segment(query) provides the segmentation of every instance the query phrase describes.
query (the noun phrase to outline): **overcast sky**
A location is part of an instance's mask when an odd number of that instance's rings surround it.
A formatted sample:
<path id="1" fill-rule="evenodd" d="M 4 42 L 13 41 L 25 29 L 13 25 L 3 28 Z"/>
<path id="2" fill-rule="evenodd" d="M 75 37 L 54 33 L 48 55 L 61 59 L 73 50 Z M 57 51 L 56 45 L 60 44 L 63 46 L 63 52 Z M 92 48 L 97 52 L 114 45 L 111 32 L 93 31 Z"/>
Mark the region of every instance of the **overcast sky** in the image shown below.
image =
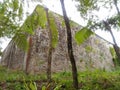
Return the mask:
<path id="1" fill-rule="evenodd" d="M 80 17 L 80 13 L 78 12 L 76 7 L 74 6 L 78 3 L 75 2 L 72 2 L 72 0 L 64 0 L 65 2 L 65 3 L 67 14 L 70 18 L 72 20 L 83 26 L 87 25 L 86 24 L 84 20 Z M 60 0 L 43 0 L 43 4 L 51 10 L 61 15 L 62 15 L 61 4 L 60 5 Z M 100 20 L 104 19 L 109 16 L 114 14 L 116 12 L 115 9 L 114 9 L 110 11 L 106 11 L 108 10 L 103 8 L 99 11 L 101 12 L 96 12 L 96 14 L 98 14 Z M 109 33 L 102 31 L 98 30 L 95 32 L 107 40 L 111 42 L 113 42 L 111 37 Z M 24 9 L 27 13 L 27 11 L 30 13 L 32 13 L 35 7 L 38 3 L 30 2 L 29 5 L 28 9 L 27 7 L 26 9 L 27 5 L 24 7 Z M 114 34 L 118 44 L 120 45 L 120 39 L 119 41 L 120 36 L 120 32 L 118 32 L 114 31 Z M 3 48 L 5 48 L 8 42 L 6 42 L 3 44 Z M 26 0 L 28 1 L 30 0 Z"/>

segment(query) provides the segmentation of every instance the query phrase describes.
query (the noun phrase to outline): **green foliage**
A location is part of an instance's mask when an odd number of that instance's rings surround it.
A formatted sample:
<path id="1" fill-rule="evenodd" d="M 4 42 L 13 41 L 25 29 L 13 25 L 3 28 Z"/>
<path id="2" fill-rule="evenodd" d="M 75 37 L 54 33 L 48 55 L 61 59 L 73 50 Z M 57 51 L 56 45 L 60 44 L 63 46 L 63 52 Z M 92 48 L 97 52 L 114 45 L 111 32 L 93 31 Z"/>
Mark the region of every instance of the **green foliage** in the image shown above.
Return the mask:
<path id="1" fill-rule="evenodd" d="M 19 1 L 17 0 L 12 0 L 13 4 L 13 10 L 14 12 L 18 10 L 19 6 Z"/>
<path id="2" fill-rule="evenodd" d="M 99 0 L 75 0 L 79 2 L 78 9 L 79 12 L 80 10 L 80 15 L 84 18 L 86 18 L 86 15 L 92 11 L 92 10 L 97 9 L 99 9 L 97 7 L 97 3 L 95 3 Z"/>
<path id="3" fill-rule="evenodd" d="M 64 90 L 64 89 L 62 89 L 62 85 L 57 85 L 55 87 L 51 85 L 52 83 L 49 83 L 47 86 L 44 86 L 44 85 L 42 86 L 42 90 L 51 90 L 51 88 L 52 88 L 52 90 Z M 53 88 L 52 87 L 53 87 Z"/>
<path id="4" fill-rule="evenodd" d="M 36 21 L 32 24 L 36 26 L 35 30 L 38 26 L 39 26 L 43 28 L 47 27 L 46 26 L 47 21 L 45 8 L 43 6 L 37 5 L 32 15 L 30 16 L 34 17 L 34 21 Z"/>
<path id="5" fill-rule="evenodd" d="M 13 39 L 19 47 L 25 49 L 26 51 L 28 46 L 27 39 L 28 35 L 30 35 L 34 34 L 34 29 L 35 31 L 38 27 L 47 28 L 46 25 L 47 21 L 45 8 L 39 5 L 37 5 L 37 6 L 31 15 L 27 17 L 27 18 L 22 26 L 16 34 Z M 58 34 L 57 27 L 55 22 L 54 17 L 50 11 L 49 14 L 50 18 L 49 16 L 50 22 L 50 28 L 52 32 L 52 46 L 55 48 L 57 44 L 58 40 Z"/>
<path id="6" fill-rule="evenodd" d="M 120 85 L 118 77 L 119 77 L 119 72 L 107 72 L 99 70 L 94 70 L 96 71 L 91 71 L 93 72 L 89 71 L 81 72 L 79 78 L 81 85 L 81 89 L 84 90 L 119 90 Z"/>
<path id="7" fill-rule="evenodd" d="M 26 90 L 24 87 L 23 83 L 18 82 L 14 83 L 6 82 L 6 86 L 6 90 Z M 0 88 L 3 88 L 1 89 L 0 90 L 4 90 L 2 89 L 5 88 L 5 86 L 4 86 Z"/>
<path id="8" fill-rule="evenodd" d="M 46 90 L 46 87 L 44 86 L 42 86 L 42 90 Z"/>
<path id="9" fill-rule="evenodd" d="M 112 47 L 110 47 L 110 52 L 113 58 L 116 58 L 116 54 L 114 48 Z"/>
<path id="10" fill-rule="evenodd" d="M 13 70 L 9 70 L 5 67 L 0 66 L 0 73 L 1 71 L 0 76 L 0 81 L 11 81 L 18 80 L 18 81 L 23 79 L 23 77 L 24 77 L 26 81 L 31 80 L 31 81 L 35 80 L 39 80 L 42 79 L 42 80 L 46 79 L 46 75 L 43 73 L 39 75 L 26 75 L 23 71 Z"/>
<path id="11" fill-rule="evenodd" d="M 20 48 L 26 51 L 27 51 L 29 47 L 28 46 L 29 44 L 27 40 L 27 36 L 25 34 L 21 33 L 16 33 L 16 34 L 12 39 L 13 42 Z"/>
<path id="12" fill-rule="evenodd" d="M 28 36 L 33 35 L 34 34 L 34 30 L 35 30 L 39 27 L 45 28 L 46 26 L 46 21 L 47 23 L 46 19 L 46 15 L 44 7 L 43 7 L 39 5 L 38 5 L 30 16 L 29 15 L 23 24 L 17 31 L 14 36 L 12 40 L 16 43 L 16 45 L 24 50 L 27 50 L 28 48 L 28 44 L 27 40 Z"/>
<path id="13" fill-rule="evenodd" d="M 13 0 L 11 1 L 7 0 L 3 0 L 3 2 L 0 2 L 0 37 L 6 36 L 9 37 L 13 36 L 14 32 L 15 33 L 19 26 L 19 24 L 17 20 L 18 18 L 22 17 L 23 13 L 21 12 L 23 12 L 22 7 L 22 3 L 20 4 L 21 3 L 17 0 Z M 17 11 L 20 10 L 20 12 Z M 22 18 L 21 19 L 22 21 Z"/>
<path id="14" fill-rule="evenodd" d="M 75 38 L 76 42 L 80 45 L 81 44 L 87 39 L 91 36 L 90 35 L 94 34 L 93 33 L 91 30 L 86 27 L 83 27 L 82 29 L 75 34 Z"/>
<path id="15" fill-rule="evenodd" d="M 0 57 L 2 54 L 1 48 L 2 49 L 0 46 Z"/>
<path id="16" fill-rule="evenodd" d="M 52 47 L 55 48 L 58 42 L 58 33 L 57 26 L 55 22 L 54 16 L 51 11 L 50 13 L 49 11 L 49 21 L 51 22 L 49 22 L 52 35 Z"/>
<path id="17" fill-rule="evenodd" d="M 53 76 L 53 82 L 52 82 L 48 84 L 47 83 L 46 81 L 42 81 L 42 80 L 45 80 L 45 78 L 41 78 L 40 76 L 45 76 L 45 74 L 35 75 L 27 75 L 22 72 L 18 71 L 8 70 L 4 67 L 0 67 L 0 84 L 3 86 L 0 86 L 1 90 L 3 90 L 3 88 L 9 90 L 41 90 L 50 90 L 48 89 L 52 88 L 52 90 L 75 90 L 72 85 L 72 76 L 71 72 L 64 72 L 54 73 Z M 80 90 L 119 90 L 120 84 L 120 70 L 114 71 L 109 72 L 100 70 L 95 70 L 91 71 L 87 70 L 86 71 L 80 72 L 78 74 L 79 84 Z M 39 82 L 34 83 L 35 80 L 41 80 L 41 81 L 43 82 L 39 84 Z M 23 80 L 24 81 L 23 83 L 19 82 L 19 80 Z M 31 82 L 26 82 L 29 80 Z M 16 82 L 13 81 L 16 80 Z M 37 87 L 36 85 L 37 83 Z"/>
<path id="18" fill-rule="evenodd" d="M 26 82 L 24 77 L 23 76 L 24 80 L 24 86 L 26 90 L 37 90 L 37 87 L 35 82 L 30 81 L 30 83 L 28 83 Z"/>
<path id="19" fill-rule="evenodd" d="M 99 70 L 95 70 L 91 71 L 87 70 L 86 71 L 80 72 L 78 74 L 79 82 L 79 86 L 81 89 L 79 90 L 119 90 L 120 84 L 119 82 L 120 78 L 119 76 L 120 72 L 120 71 L 107 72 L 105 71 Z M 54 78 L 58 86 L 59 85 L 65 85 L 65 88 L 59 89 L 60 90 L 74 90 L 73 86 L 72 88 L 71 74 L 67 72 L 63 72 L 61 73 L 57 73 L 52 76 L 56 75 L 55 76 Z"/>
<path id="20" fill-rule="evenodd" d="M 119 60 L 113 47 L 108 48 L 110 49 L 110 52 L 112 56 L 113 60 L 114 63 L 116 68 L 119 68 Z"/>
<path id="21" fill-rule="evenodd" d="M 108 13 L 114 9 L 114 7 L 116 8 L 117 12 L 119 12 L 119 7 L 117 10 L 117 4 L 118 6 L 120 2 L 118 0 L 74 0 L 78 2 L 79 2 L 78 7 L 77 5 L 78 11 L 79 11 L 81 16 L 89 22 L 89 21 L 93 23 L 91 24 L 89 23 L 92 28 L 92 29 L 96 30 L 98 29 L 102 30 L 106 30 L 105 27 L 106 29 L 106 25 L 104 25 L 103 20 L 101 20 L 99 19 L 100 15 L 96 14 L 100 10 L 100 13 L 103 8 L 109 11 L 108 12 Z M 120 29 L 120 17 L 119 13 L 112 15 L 105 17 L 107 16 L 104 17 L 106 22 L 110 25 L 110 27 L 115 29 L 118 30 Z M 114 2 L 116 1 L 116 3 Z M 96 13 L 94 13 L 95 11 Z"/>
<path id="22" fill-rule="evenodd" d="M 24 5 L 20 4 L 18 11 L 19 20 L 22 20 L 23 15 L 22 17 L 23 11 L 23 6 Z"/>
<path id="23" fill-rule="evenodd" d="M 89 53 L 93 51 L 93 48 L 90 46 L 86 46 L 85 49 L 87 53 Z"/>

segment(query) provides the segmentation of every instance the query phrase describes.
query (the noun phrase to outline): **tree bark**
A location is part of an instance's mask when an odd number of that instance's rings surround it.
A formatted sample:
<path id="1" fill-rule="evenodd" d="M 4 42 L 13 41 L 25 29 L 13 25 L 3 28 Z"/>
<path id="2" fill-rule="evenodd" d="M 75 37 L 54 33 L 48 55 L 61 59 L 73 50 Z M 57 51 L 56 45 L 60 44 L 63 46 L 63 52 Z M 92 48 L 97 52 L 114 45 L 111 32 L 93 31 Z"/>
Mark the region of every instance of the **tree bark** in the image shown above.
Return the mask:
<path id="1" fill-rule="evenodd" d="M 113 47 L 116 53 L 118 60 L 119 66 L 120 64 L 120 51 L 116 41 L 113 33 L 110 26 L 109 26 L 108 22 L 104 21 L 105 26 L 106 30 L 108 30 L 110 33 L 112 37 L 114 43 Z"/>
<path id="2" fill-rule="evenodd" d="M 112 37 L 114 44 L 113 46 L 117 56 L 118 58 L 118 62 L 120 66 L 120 51 L 115 39 L 115 38 L 111 29 L 109 31 Z"/>
<path id="3" fill-rule="evenodd" d="M 23 68 L 26 74 L 28 73 L 29 59 L 30 61 L 31 52 L 32 40 L 31 36 L 28 36 L 28 44 L 29 42 L 28 50 L 29 51 L 25 52 L 24 63 L 23 64 Z"/>
<path id="4" fill-rule="evenodd" d="M 66 13 L 64 2 L 64 0 L 60 0 L 61 2 L 61 3 L 63 14 L 64 19 L 67 31 L 67 39 L 68 53 L 69 57 L 72 67 L 73 83 L 73 85 L 77 90 L 78 88 L 78 83 L 77 70 L 76 64 L 73 53 L 72 42 L 72 38 L 71 29 L 68 17 Z"/>
<path id="5" fill-rule="evenodd" d="M 117 4 L 117 0 L 113 0 L 114 2 L 115 7 L 120 18 L 120 12 Z"/>
<path id="6" fill-rule="evenodd" d="M 49 31 L 49 40 L 50 38 L 49 45 L 48 56 L 47 69 L 47 76 L 48 82 L 51 82 L 51 69 L 52 55 L 52 50 L 53 52 L 52 43 L 52 32 L 50 27 L 50 23 L 48 11 L 48 8 L 45 8 L 46 12 L 47 24 L 48 24 L 47 27 Z"/>

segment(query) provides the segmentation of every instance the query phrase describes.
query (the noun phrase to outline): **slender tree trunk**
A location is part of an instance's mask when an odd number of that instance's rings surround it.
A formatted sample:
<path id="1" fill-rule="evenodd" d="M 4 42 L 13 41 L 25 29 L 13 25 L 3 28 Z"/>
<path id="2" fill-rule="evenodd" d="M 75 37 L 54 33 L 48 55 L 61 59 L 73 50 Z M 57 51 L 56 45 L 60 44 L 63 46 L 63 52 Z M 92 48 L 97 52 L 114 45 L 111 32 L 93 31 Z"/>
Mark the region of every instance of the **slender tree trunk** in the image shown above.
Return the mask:
<path id="1" fill-rule="evenodd" d="M 116 42 L 113 34 L 111 30 L 110 32 L 111 34 L 114 40 L 113 40 L 115 44 L 114 47 L 115 50 L 118 57 L 119 61 L 118 61 L 120 65 L 120 53 L 119 48 Z M 117 4 L 117 0 L 113 0 L 114 2 L 114 4 L 116 8 L 117 12 L 120 18 L 120 12 Z"/>
<path id="2" fill-rule="evenodd" d="M 64 0 L 60 0 L 61 2 L 61 3 L 63 14 L 64 19 L 67 31 L 67 40 L 68 52 L 69 58 L 71 62 L 72 68 L 73 82 L 74 87 L 77 89 L 78 89 L 78 84 L 77 71 L 76 64 L 73 53 L 72 42 L 72 38 L 70 25 L 69 20 L 66 13 L 64 2 Z"/>
<path id="3" fill-rule="evenodd" d="M 30 57 L 31 56 L 30 53 L 31 55 L 31 50 L 32 40 L 31 36 L 28 36 L 28 41 L 29 45 L 27 53 L 26 51 L 25 54 L 23 66 L 23 69 L 27 75 L 28 72 L 28 69 Z"/>
<path id="4" fill-rule="evenodd" d="M 117 12 L 120 18 L 120 12 L 117 4 L 117 0 L 113 0 L 114 2 L 114 4 L 116 8 Z"/>
<path id="5" fill-rule="evenodd" d="M 109 29 L 109 31 L 112 37 L 114 44 L 117 45 L 115 38 L 111 29 Z"/>
<path id="6" fill-rule="evenodd" d="M 115 39 L 115 38 L 111 29 L 111 27 L 110 27 L 108 22 L 104 21 L 104 23 L 106 30 L 108 30 L 110 33 L 112 37 L 114 44 L 113 46 L 115 51 L 118 58 L 118 62 L 120 65 L 120 51 Z"/>
<path id="7" fill-rule="evenodd" d="M 47 27 L 49 31 L 49 40 L 50 38 L 49 45 L 48 56 L 47 69 L 47 77 L 49 83 L 51 80 L 51 69 L 52 55 L 52 49 L 53 51 L 52 44 L 52 32 L 50 28 L 50 22 L 49 17 L 48 10 L 49 9 L 45 8 L 46 11 L 47 23 L 48 24 Z"/>
<path id="8" fill-rule="evenodd" d="M 114 44 L 113 46 L 117 56 L 119 60 L 118 59 L 119 66 L 120 64 L 120 51 L 115 39 L 115 38 L 111 29 L 109 31 L 112 37 Z"/>

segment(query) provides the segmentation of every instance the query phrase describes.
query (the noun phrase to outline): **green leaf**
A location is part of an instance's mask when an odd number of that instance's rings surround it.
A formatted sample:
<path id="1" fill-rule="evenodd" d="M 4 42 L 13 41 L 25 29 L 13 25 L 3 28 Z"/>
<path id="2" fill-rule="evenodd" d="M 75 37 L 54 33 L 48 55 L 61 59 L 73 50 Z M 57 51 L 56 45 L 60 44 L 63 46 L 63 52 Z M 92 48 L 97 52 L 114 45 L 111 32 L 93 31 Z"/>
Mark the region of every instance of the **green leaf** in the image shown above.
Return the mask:
<path id="1" fill-rule="evenodd" d="M 54 90 L 60 90 L 62 85 L 57 85 L 59 86 L 56 86 Z"/>
<path id="2" fill-rule="evenodd" d="M 22 31 L 23 31 L 29 34 L 33 34 L 34 30 L 33 29 L 33 22 L 31 21 L 34 21 L 31 16 L 28 16 L 25 22 L 22 27 Z"/>
<path id="3" fill-rule="evenodd" d="M 46 87 L 44 86 L 42 86 L 42 90 L 46 90 Z"/>
<path id="4" fill-rule="evenodd" d="M 27 36 L 24 34 L 19 32 L 17 33 L 16 34 L 12 39 L 14 41 L 18 47 L 26 51 L 27 51 L 29 47 L 28 48 L 29 45 L 27 40 Z"/>
<path id="5" fill-rule="evenodd" d="M 20 19 L 22 19 L 23 15 L 22 17 L 23 13 L 23 7 L 21 3 L 18 11 L 19 20 Z"/>
<path id="6" fill-rule="evenodd" d="M 45 28 L 46 27 L 47 18 L 46 18 L 46 11 L 45 10 L 44 7 L 40 6 L 40 5 L 38 5 L 35 10 L 35 13 L 32 13 L 36 15 L 36 19 L 35 20 L 37 23 L 36 23 L 36 26 L 41 26 L 42 28 Z M 35 13 L 36 13 L 36 14 Z"/>
<path id="7" fill-rule="evenodd" d="M 30 86 L 30 90 L 37 90 L 37 88 L 36 83 L 31 81 Z"/>
<path id="8" fill-rule="evenodd" d="M 13 11 L 17 11 L 19 7 L 18 2 L 19 4 L 18 0 L 12 0 L 13 4 Z"/>
<path id="9" fill-rule="evenodd" d="M 75 34 L 75 38 L 76 42 L 80 45 L 81 44 L 90 37 L 93 33 L 91 30 L 86 27 L 83 27 L 82 29 Z"/>
<path id="10" fill-rule="evenodd" d="M 54 49 L 57 45 L 58 41 L 58 32 L 56 23 L 53 15 L 52 12 L 49 12 L 49 15 L 50 27 L 52 35 L 52 46 Z"/>
<path id="11" fill-rule="evenodd" d="M 35 30 L 39 27 L 37 26 L 45 27 L 46 25 L 46 20 L 47 22 L 46 17 L 46 13 L 43 7 L 39 5 L 38 5 L 33 13 L 29 16 L 27 18 L 24 23 L 20 29 L 16 31 L 15 36 L 14 35 L 13 39 L 18 47 L 26 51 L 28 50 L 28 46 L 27 37 L 28 35 L 32 35 L 34 33 L 34 29 Z"/>

